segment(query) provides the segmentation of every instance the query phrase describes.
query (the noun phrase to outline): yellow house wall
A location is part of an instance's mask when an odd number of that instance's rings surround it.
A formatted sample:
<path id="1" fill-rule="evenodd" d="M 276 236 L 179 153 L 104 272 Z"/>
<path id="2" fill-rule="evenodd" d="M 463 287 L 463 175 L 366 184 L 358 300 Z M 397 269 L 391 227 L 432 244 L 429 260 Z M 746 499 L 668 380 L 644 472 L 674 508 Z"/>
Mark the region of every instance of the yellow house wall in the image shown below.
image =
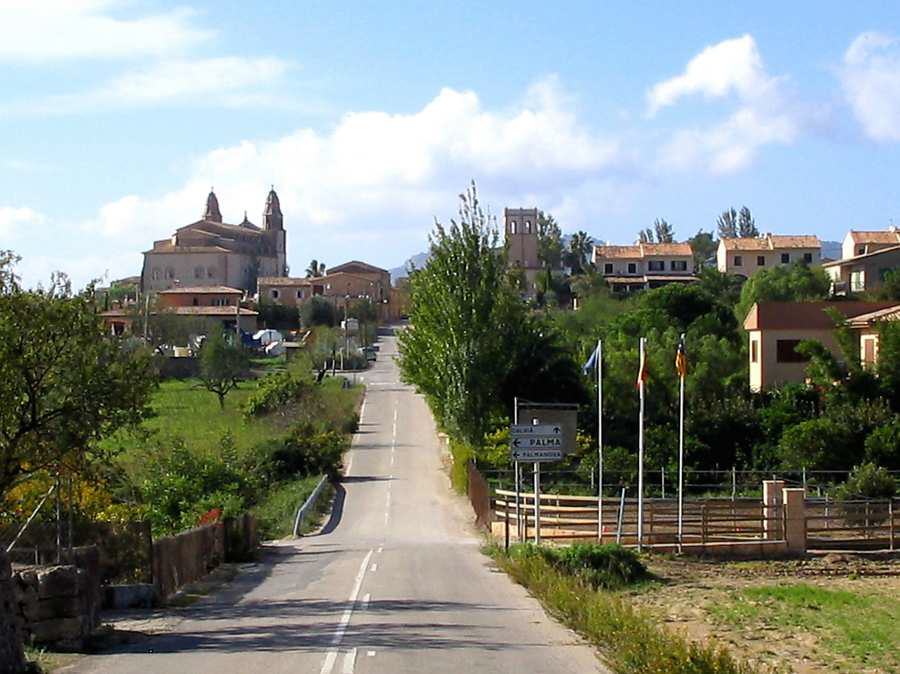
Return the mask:
<path id="1" fill-rule="evenodd" d="M 759 361 L 756 365 L 758 372 L 754 377 L 754 363 L 750 364 L 750 385 L 753 390 L 765 390 L 785 383 L 805 381 L 807 363 L 778 363 L 777 358 L 777 341 L 782 340 L 815 340 L 821 343 L 838 358 L 842 358 L 841 352 L 834 338 L 832 330 L 763 330 L 761 331 L 751 331 L 751 340 L 757 335 L 760 342 L 759 349 Z"/>

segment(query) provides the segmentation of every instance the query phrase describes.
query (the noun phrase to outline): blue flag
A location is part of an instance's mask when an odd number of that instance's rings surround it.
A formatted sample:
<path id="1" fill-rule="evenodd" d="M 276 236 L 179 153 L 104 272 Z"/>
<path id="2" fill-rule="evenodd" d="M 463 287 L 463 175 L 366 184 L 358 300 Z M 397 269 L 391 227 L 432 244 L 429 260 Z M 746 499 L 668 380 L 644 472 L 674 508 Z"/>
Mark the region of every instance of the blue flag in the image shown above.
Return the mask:
<path id="1" fill-rule="evenodd" d="M 592 352 L 589 358 L 582 368 L 583 374 L 586 375 L 594 368 L 597 366 L 597 360 L 599 344 Z"/>

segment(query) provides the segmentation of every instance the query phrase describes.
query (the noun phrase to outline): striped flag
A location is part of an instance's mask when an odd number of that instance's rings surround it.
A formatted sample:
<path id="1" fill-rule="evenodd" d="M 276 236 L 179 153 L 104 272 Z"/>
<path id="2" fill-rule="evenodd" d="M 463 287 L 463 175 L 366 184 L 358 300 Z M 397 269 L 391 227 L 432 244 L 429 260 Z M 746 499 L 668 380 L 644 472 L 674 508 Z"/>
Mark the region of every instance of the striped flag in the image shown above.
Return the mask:
<path id="1" fill-rule="evenodd" d="M 688 364 L 684 342 L 684 338 L 683 335 L 678 344 L 675 361 L 675 367 L 678 374 L 682 379 L 686 376 L 688 368 Z"/>
<path id="2" fill-rule="evenodd" d="M 593 369 L 597 366 L 597 362 L 598 352 L 600 348 L 599 343 L 592 352 L 589 358 L 583 365 L 582 370 L 584 375 L 586 375 Z"/>
<path id="3" fill-rule="evenodd" d="M 648 376 L 648 372 L 645 354 L 643 347 L 640 352 L 640 363 L 639 370 L 636 381 L 636 387 L 639 388 L 646 382 Z"/>

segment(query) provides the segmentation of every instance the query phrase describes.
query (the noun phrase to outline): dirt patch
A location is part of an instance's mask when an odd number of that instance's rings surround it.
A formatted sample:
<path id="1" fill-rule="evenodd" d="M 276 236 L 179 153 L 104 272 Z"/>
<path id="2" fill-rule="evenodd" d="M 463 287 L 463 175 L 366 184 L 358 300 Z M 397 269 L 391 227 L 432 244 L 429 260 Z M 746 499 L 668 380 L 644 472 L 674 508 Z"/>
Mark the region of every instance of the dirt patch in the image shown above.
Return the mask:
<path id="1" fill-rule="evenodd" d="M 848 554 L 842 553 L 796 560 L 753 562 L 722 562 L 649 555 L 644 560 L 658 581 L 631 593 L 634 602 L 655 614 L 671 628 L 699 639 L 713 638 L 760 665 L 778 670 L 805 674 L 843 672 L 882 672 L 897 671 L 890 668 L 866 668 L 845 658 L 836 657 L 822 633 L 795 625 L 788 626 L 772 624 L 777 621 L 763 620 L 737 625 L 721 618 L 721 608 L 733 603 L 742 590 L 792 583 L 802 583 L 831 590 L 845 590 L 868 596 L 900 597 L 900 557 Z"/>

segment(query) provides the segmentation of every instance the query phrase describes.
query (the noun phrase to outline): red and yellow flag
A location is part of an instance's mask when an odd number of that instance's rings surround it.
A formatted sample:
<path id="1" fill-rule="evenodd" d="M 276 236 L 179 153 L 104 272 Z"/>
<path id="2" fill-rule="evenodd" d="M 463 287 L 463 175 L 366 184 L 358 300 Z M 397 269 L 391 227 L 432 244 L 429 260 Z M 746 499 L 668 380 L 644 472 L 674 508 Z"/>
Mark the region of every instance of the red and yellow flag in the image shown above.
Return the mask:
<path id="1" fill-rule="evenodd" d="M 678 374 L 681 378 L 685 377 L 688 369 L 688 365 L 684 342 L 683 337 L 679 342 L 677 349 L 675 360 L 675 367 Z"/>
<path id="2" fill-rule="evenodd" d="M 640 352 L 640 360 L 639 371 L 637 376 L 636 385 L 637 388 L 640 388 L 642 384 L 646 382 L 648 376 L 648 372 L 645 353 L 643 348 Z"/>

